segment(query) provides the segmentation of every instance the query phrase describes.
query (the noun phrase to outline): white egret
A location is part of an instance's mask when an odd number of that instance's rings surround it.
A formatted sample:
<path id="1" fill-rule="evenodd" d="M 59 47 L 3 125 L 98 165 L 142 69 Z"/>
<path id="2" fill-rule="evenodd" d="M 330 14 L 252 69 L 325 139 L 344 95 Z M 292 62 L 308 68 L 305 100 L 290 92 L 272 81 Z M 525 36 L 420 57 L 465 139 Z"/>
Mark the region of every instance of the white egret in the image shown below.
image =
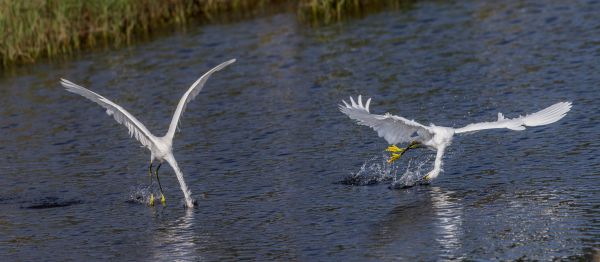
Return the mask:
<path id="1" fill-rule="evenodd" d="M 424 146 L 436 151 L 436 156 L 433 169 L 423 177 L 424 182 L 428 182 L 437 177 L 442 169 L 442 158 L 446 147 L 450 145 L 454 134 L 466 133 L 480 130 L 505 128 L 513 130 L 524 130 L 526 126 L 539 126 L 553 123 L 563 118 L 572 106 L 572 102 L 560 102 L 535 113 L 511 119 L 504 117 L 502 113 L 498 113 L 498 121 L 490 122 L 473 123 L 461 128 L 456 128 L 437 126 L 433 124 L 426 126 L 405 118 L 387 113 L 383 115 L 371 114 L 369 108 L 371 100 L 370 97 L 364 105 L 359 94 L 357 103 L 351 96 L 350 99 L 351 105 L 342 100 L 345 105 L 339 105 L 340 111 L 348 116 L 352 119 L 356 120 L 358 124 L 368 126 L 377 131 L 379 136 L 384 138 L 391 145 L 386 150 L 393 153 L 387 162 L 391 163 L 400 157 L 408 150 Z M 411 142 L 406 148 L 399 148 L 394 144 Z"/>
<path id="2" fill-rule="evenodd" d="M 185 203 L 187 207 L 193 207 L 194 203 L 190 191 L 186 185 L 183 175 L 173 155 L 172 147 L 172 143 L 175 132 L 178 127 L 179 120 L 188 103 L 196 97 L 202 89 L 208 78 L 215 72 L 220 70 L 236 61 L 232 59 L 221 64 L 213 68 L 200 77 L 184 94 L 178 103 L 167 133 L 161 137 L 154 136 L 144 125 L 131 114 L 120 106 L 100 95 L 65 79 L 61 79 L 61 84 L 65 87 L 67 91 L 78 94 L 96 103 L 105 108 L 108 115 L 112 115 L 117 122 L 124 125 L 128 128 L 130 136 L 134 137 L 145 147 L 149 149 L 151 153 L 149 171 L 150 177 L 152 181 L 152 166 L 154 159 L 160 162 L 156 169 L 155 173 L 161 193 L 161 201 L 164 206 L 165 200 L 158 176 L 158 171 L 162 163 L 166 160 L 171 166 L 175 173 L 185 198 Z M 154 197 L 151 193 L 150 204 L 154 205 Z"/>

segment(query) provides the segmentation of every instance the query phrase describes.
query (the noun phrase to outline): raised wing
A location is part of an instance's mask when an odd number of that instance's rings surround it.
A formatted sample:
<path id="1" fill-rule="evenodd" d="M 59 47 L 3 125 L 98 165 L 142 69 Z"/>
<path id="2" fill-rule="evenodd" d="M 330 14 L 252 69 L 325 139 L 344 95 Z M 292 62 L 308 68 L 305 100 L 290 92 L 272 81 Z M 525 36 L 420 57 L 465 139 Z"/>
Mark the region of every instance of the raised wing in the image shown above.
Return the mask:
<path id="1" fill-rule="evenodd" d="M 174 114 L 167 133 L 166 135 L 171 141 L 177 128 L 178 122 L 188 103 L 194 99 L 199 93 L 208 79 L 214 72 L 218 71 L 235 62 L 237 59 L 232 59 L 213 68 L 200 77 L 197 81 L 192 84 L 191 86 L 182 97 L 179 102 Z"/>
<path id="2" fill-rule="evenodd" d="M 350 99 L 350 105 L 343 100 L 344 105 L 339 105 L 340 111 L 348 116 L 352 119 L 356 120 L 358 124 L 368 126 L 377 131 L 379 136 L 384 138 L 389 144 L 393 144 L 416 141 L 422 142 L 430 139 L 433 135 L 429 128 L 411 120 L 402 117 L 389 114 L 381 115 L 372 114 L 369 112 L 370 98 L 365 102 L 367 103 L 363 105 L 361 96 L 359 94 L 358 98 L 358 102 L 357 104 L 351 96 Z"/>
<path id="3" fill-rule="evenodd" d="M 130 136 L 134 137 L 146 147 L 150 148 L 154 142 L 155 138 L 142 123 L 127 111 L 118 105 L 102 96 L 83 87 L 61 78 L 61 85 L 66 88 L 67 91 L 78 94 L 96 103 L 105 108 L 108 115 L 112 115 L 117 122 L 124 125 L 128 128 Z"/>
<path id="4" fill-rule="evenodd" d="M 503 114 L 498 112 L 498 120 L 494 122 L 485 122 L 470 124 L 461 128 L 455 129 L 455 133 L 463 133 L 487 129 L 507 128 L 513 130 L 524 130 L 526 126 L 539 126 L 553 123 L 563 118 L 572 106 L 572 102 L 559 102 L 538 112 L 512 119 L 504 118 Z"/>

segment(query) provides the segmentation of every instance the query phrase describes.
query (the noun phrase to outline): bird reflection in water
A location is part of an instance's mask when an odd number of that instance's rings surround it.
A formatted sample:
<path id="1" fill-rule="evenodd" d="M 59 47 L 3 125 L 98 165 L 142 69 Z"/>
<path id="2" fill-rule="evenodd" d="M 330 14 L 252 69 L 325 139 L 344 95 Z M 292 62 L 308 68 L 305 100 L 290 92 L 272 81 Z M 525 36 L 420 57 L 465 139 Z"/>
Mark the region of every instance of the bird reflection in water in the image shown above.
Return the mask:
<path id="1" fill-rule="evenodd" d="M 155 231 L 153 247 L 152 261 L 189 261 L 204 260 L 201 255 L 201 253 L 196 252 L 203 243 L 208 243 L 208 237 L 204 235 L 196 233 L 193 227 L 195 221 L 194 216 L 193 209 L 186 209 L 183 216 L 173 221 L 169 221 Z"/>
<path id="2" fill-rule="evenodd" d="M 391 253 L 404 259 L 418 259 L 429 258 L 433 260 L 440 259 L 461 258 L 460 252 L 464 233 L 463 225 L 464 215 L 462 203 L 454 196 L 454 192 L 437 187 L 418 187 L 407 191 L 411 203 L 404 202 L 395 207 L 381 222 L 377 224 L 370 238 L 374 252 L 383 257 L 388 257 Z M 431 254 L 432 245 L 438 252 Z"/>

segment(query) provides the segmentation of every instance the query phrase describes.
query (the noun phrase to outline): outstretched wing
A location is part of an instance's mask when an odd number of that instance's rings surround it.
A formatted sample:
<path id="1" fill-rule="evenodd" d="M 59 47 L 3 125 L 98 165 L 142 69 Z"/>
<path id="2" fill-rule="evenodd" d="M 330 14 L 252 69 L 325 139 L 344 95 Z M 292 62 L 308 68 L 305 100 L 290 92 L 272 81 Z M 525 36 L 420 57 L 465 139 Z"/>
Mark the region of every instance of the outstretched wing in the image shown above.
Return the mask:
<path id="1" fill-rule="evenodd" d="M 369 112 L 370 98 L 365 102 L 367 103 L 363 105 L 361 96 L 359 94 L 358 98 L 358 102 L 357 104 L 351 96 L 350 99 L 350 105 L 343 100 L 344 105 L 339 105 L 340 111 L 348 116 L 352 119 L 356 120 L 358 124 L 368 126 L 377 131 L 379 136 L 384 138 L 389 144 L 393 144 L 416 141 L 422 142 L 430 139 L 433 135 L 429 128 L 411 120 L 402 117 L 389 114 L 381 115 L 372 114 Z"/>
<path id="2" fill-rule="evenodd" d="M 191 86 L 182 97 L 179 102 L 176 109 L 171 122 L 166 136 L 170 139 L 172 139 L 177 128 L 178 122 L 188 103 L 194 99 L 199 93 L 208 79 L 214 72 L 218 71 L 235 62 L 237 59 L 232 59 L 213 68 L 200 77 L 197 81 L 192 84 Z"/>
<path id="3" fill-rule="evenodd" d="M 513 130 L 524 130 L 526 126 L 539 126 L 553 123 L 563 118 L 572 106 L 572 102 L 559 102 L 538 112 L 512 119 L 504 118 L 503 114 L 498 112 L 498 120 L 494 122 L 485 122 L 470 124 L 461 128 L 455 129 L 455 133 L 463 133 L 487 129 L 507 128 Z"/>
<path id="4" fill-rule="evenodd" d="M 117 122 L 124 125 L 128 128 L 130 136 L 134 137 L 146 147 L 150 148 L 155 138 L 143 124 L 127 111 L 118 105 L 102 96 L 83 87 L 61 78 L 61 85 L 66 88 L 67 91 L 78 94 L 96 103 L 105 108 L 108 115 L 112 115 Z"/>

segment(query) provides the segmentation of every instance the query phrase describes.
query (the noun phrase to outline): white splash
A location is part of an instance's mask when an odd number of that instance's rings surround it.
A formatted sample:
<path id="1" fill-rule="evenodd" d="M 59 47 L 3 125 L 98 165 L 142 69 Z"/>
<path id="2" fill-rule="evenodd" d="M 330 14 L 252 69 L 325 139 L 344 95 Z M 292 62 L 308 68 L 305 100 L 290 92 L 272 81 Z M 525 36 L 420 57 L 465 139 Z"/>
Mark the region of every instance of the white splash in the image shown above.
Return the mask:
<path id="1" fill-rule="evenodd" d="M 401 187 L 408 187 L 413 186 L 421 180 L 425 175 L 425 168 L 431 165 L 433 154 L 424 154 L 423 157 L 417 156 L 410 158 L 404 173 L 400 176 L 394 176 L 391 186 L 394 188 Z"/>
<path id="2" fill-rule="evenodd" d="M 156 196 L 157 195 L 154 191 L 152 186 L 143 185 L 139 185 L 135 187 L 131 187 L 129 197 L 129 201 L 135 203 L 139 203 L 147 205 L 149 205 L 150 201 L 150 196 L 153 192 Z"/>
<path id="3" fill-rule="evenodd" d="M 345 184 L 365 186 L 366 185 L 372 185 L 387 182 L 391 182 L 391 187 L 406 187 L 415 185 L 425 174 L 424 170 L 432 164 L 433 154 L 425 153 L 418 154 L 411 157 L 404 157 L 390 165 L 386 160 L 390 157 L 385 153 L 380 156 L 376 156 L 364 162 L 360 169 L 355 173 L 344 179 L 341 183 Z M 408 164 L 407 164 L 404 172 L 401 171 L 406 163 L 406 159 L 408 159 Z"/>

